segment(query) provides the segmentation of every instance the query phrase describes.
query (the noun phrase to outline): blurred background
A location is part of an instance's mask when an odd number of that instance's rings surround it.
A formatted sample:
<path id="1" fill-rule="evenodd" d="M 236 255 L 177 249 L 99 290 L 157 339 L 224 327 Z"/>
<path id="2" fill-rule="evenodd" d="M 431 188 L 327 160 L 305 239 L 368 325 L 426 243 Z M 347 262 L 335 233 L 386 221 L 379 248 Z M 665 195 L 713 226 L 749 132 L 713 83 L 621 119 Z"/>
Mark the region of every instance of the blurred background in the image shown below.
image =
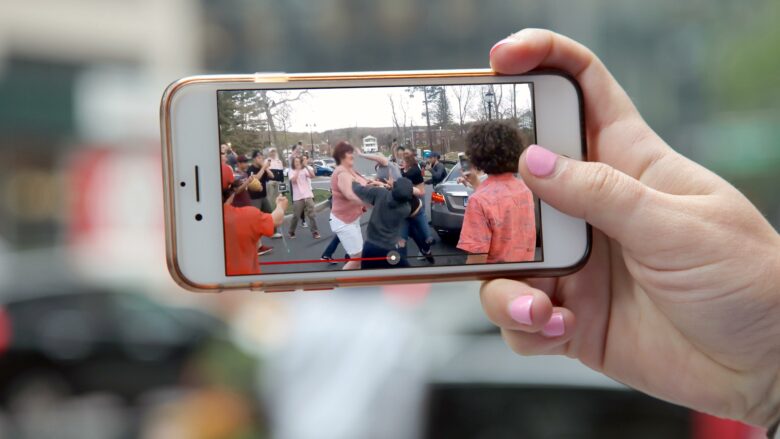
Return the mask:
<path id="1" fill-rule="evenodd" d="M 237 293 L 197 295 L 179 290 L 168 277 L 164 260 L 158 105 L 164 87 L 181 76 L 204 73 L 272 71 L 292 72 L 486 67 L 491 44 L 524 26 L 549 27 L 592 47 L 627 90 L 648 122 L 675 148 L 725 177 L 743 191 L 776 226 L 780 226 L 780 56 L 780 3 L 774 0 L 719 1 L 554 1 L 400 0 L 377 2 L 358 0 L 0 0 L 0 438 L 405 438 L 434 437 L 615 438 L 760 437 L 742 425 L 710 418 L 640 395 L 565 358 L 521 358 L 512 354 L 480 311 L 477 283 L 426 285 L 285 295 Z"/>

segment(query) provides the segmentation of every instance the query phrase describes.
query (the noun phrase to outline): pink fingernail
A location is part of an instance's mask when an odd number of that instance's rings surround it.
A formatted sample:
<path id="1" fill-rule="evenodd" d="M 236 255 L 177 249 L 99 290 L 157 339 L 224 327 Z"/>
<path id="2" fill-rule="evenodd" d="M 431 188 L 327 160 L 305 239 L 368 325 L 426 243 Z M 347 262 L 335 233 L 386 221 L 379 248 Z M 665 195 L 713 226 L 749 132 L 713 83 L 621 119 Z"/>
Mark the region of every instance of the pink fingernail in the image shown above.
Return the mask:
<path id="1" fill-rule="evenodd" d="M 509 313 L 513 320 L 525 325 L 532 325 L 533 322 L 531 313 L 531 309 L 534 299 L 532 295 L 525 295 L 517 298 L 512 301 L 509 306 Z"/>
<path id="2" fill-rule="evenodd" d="M 490 58 L 493 54 L 496 49 L 501 46 L 505 44 L 513 41 L 512 38 L 508 37 L 501 40 L 494 44 L 489 53 Z"/>
<path id="3" fill-rule="evenodd" d="M 536 177 L 547 177 L 551 175 L 555 169 L 558 155 L 538 145 L 532 145 L 528 147 L 525 155 L 525 159 L 528 170 Z"/>
<path id="4" fill-rule="evenodd" d="M 564 320 L 562 313 L 558 312 L 554 312 L 551 317 L 549 321 L 544 326 L 541 331 L 542 335 L 546 337 L 558 337 L 564 334 L 565 330 Z"/>

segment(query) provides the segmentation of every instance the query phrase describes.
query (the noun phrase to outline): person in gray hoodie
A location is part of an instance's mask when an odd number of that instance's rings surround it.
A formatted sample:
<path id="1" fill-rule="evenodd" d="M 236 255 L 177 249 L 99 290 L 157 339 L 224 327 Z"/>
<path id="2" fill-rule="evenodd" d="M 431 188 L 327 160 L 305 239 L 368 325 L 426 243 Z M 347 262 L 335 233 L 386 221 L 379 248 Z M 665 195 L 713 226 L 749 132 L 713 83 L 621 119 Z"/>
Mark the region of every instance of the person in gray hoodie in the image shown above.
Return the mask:
<path id="1" fill-rule="evenodd" d="M 361 186 L 358 182 L 353 182 L 353 192 L 365 203 L 373 206 L 367 229 L 367 236 L 365 240 L 362 254 L 361 269 L 382 268 L 409 267 L 408 261 L 404 258 L 399 260 L 397 264 L 393 265 L 386 258 L 391 251 L 396 251 L 401 234 L 401 228 L 404 221 L 411 216 L 415 215 L 421 208 L 422 204 L 418 198 L 414 196 L 412 182 L 406 178 L 399 178 L 390 189 L 374 186 Z"/>

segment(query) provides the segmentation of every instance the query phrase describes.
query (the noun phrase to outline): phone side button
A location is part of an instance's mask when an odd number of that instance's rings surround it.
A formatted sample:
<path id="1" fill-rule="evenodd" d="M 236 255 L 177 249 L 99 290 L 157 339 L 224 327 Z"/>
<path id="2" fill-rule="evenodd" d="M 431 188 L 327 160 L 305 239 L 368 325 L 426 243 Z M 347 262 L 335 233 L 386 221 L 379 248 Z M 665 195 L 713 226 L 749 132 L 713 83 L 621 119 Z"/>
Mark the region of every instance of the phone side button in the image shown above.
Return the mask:
<path id="1" fill-rule="evenodd" d="M 261 291 L 268 293 L 281 293 L 294 292 L 297 290 L 295 289 L 279 289 L 267 288 Z"/>
<path id="2" fill-rule="evenodd" d="M 304 292 L 323 291 L 330 291 L 334 289 L 334 287 L 313 287 L 309 288 L 304 288 L 303 290 Z"/>

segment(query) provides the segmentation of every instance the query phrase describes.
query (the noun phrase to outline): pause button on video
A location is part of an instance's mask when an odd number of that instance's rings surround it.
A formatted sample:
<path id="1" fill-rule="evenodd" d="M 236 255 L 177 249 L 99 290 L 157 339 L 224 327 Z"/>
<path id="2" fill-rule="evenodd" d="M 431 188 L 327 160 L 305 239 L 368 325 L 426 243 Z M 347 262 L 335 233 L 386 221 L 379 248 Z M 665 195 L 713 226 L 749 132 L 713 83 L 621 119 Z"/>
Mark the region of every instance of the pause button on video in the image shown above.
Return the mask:
<path id="1" fill-rule="evenodd" d="M 395 265 L 399 263 L 401 259 L 400 254 L 396 251 L 389 251 L 387 255 L 387 262 L 392 265 Z"/>

